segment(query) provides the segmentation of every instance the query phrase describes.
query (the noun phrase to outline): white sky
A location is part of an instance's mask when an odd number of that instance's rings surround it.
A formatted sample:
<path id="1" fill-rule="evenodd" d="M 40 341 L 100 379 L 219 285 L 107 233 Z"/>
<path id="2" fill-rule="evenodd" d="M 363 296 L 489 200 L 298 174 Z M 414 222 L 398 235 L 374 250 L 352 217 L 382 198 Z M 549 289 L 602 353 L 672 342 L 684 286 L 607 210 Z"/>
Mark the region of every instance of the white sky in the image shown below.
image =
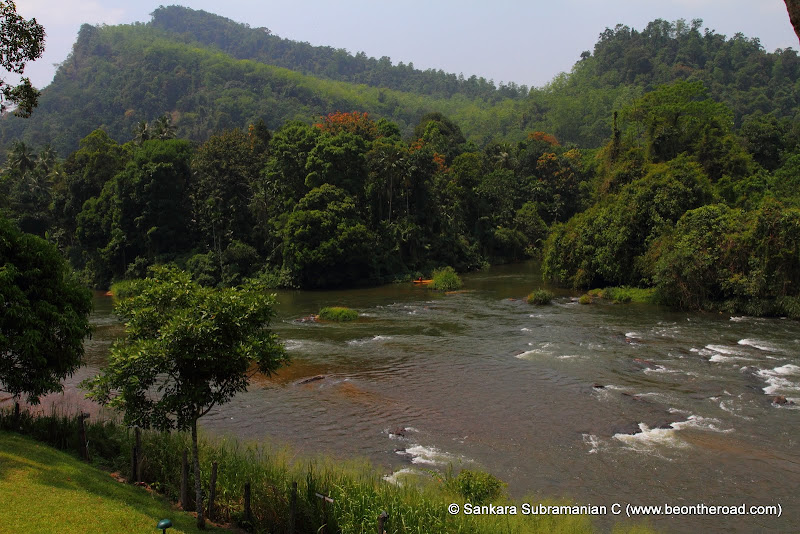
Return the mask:
<path id="1" fill-rule="evenodd" d="M 583 50 L 592 50 L 599 34 L 606 28 L 621 23 L 641 31 L 649 21 L 659 18 L 669 20 L 702 18 L 705 26 L 729 37 L 738 32 L 750 37 L 758 37 L 767 51 L 779 48 L 800 48 L 790 23 L 783 0 L 407 0 L 392 2 L 381 0 L 228 0 L 224 2 L 205 0 L 184 0 L 180 5 L 205 10 L 256 27 L 265 26 L 281 37 L 365 53 L 373 57 L 390 56 L 393 62 L 413 62 L 416 68 L 434 68 L 469 76 L 473 74 L 495 80 L 541 87 L 561 71 L 569 71 Z M 162 2 L 147 0 L 16 0 L 17 12 L 26 18 L 36 17 L 47 33 L 46 51 L 42 58 L 28 65 L 25 74 L 41 89 L 51 82 L 57 65 L 68 56 L 82 23 L 116 24 L 150 20 L 149 14 Z"/>

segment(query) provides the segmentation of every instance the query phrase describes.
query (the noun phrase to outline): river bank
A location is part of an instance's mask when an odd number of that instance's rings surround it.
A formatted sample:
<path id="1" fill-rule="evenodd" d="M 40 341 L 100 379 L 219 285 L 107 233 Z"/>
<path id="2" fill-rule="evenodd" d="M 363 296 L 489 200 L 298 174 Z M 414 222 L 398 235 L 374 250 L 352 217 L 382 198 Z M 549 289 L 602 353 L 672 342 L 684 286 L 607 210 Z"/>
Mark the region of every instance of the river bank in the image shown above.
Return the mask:
<path id="1" fill-rule="evenodd" d="M 587 514 L 510 513 L 517 506 L 499 495 L 502 487 L 489 475 L 471 472 L 419 479 L 399 479 L 389 483 L 368 464 L 358 461 L 342 462 L 320 456 L 299 459 L 292 451 L 263 444 L 244 444 L 235 439 L 203 438 L 200 442 L 203 487 L 211 493 L 210 472 L 215 471 L 213 518 L 255 532 L 315 533 L 322 532 L 374 532 L 380 517 L 387 533 L 490 533 L 525 534 L 558 532 L 579 534 L 595 531 Z M 46 494 L 39 501 L 40 508 L 52 510 L 48 524 L 69 533 L 80 516 L 60 510 L 61 504 L 84 499 L 87 492 L 96 496 L 93 501 L 97 514 L 90 520 L 105 532 L 135 532 L 152 516 L 175 517 L 178 532 L 194 532 L 190 515 L 143 502 L 134 489 L 118 484 L 124 477 L 130 478 L 130 453 L 134 440 L 132 432 L 111 422 L 100 420 L 88 423 L 89 450 L 94 463 L 118 471 L 110 477 L 63 454 L 6 430 L 0 430 L 0 442 L 3 446 L 1 487 L 14 472 L 19 479 L 18 456 L 22 449 L 35 450 L 39 469 L 65 475 L 66 491 Z M 141 432 L 139 476 L 143 482 L 175 503 L 179 498 L 181 454 L 189 447 L 189 436 L 184 433 L 167 433 Z M 18 420 L 8 411 L 0 411 L 0 429 L 14 428 L 21 433 L 69 450 L 75 448 L 79 424 L 76 416 L 32 416 L 24 410 Z M 563 503 L 528 501 L 518 509 L 535 506 L 536 511 Z M 640 527 L 618 527 L 615 532 L 643 532 Z M 0 525 L 13 525 L 18 518 L 5 518 Z M 107 498 L 126 501 L 125 510 Z M 13 511 L 17 501 L 11 500 L 7 511 Z M 454 505 L 465 513 L 453 513 Z M 500 515 L 497 510 L 510 511 Z"/>
<path id="2" fill-rule="evenodd" d="M 508 494 L 518 502 L 530 495 L 563 498 L 572 503 L 611 506 L 616 502 L 640 504 L 783 505 L 783 516 L 709 516 L 658 515 L 649 518 L 655 527 L 672 532 L 727 529 L 732 532 L 800 530 L 800 511 L 791 507 L 800 478 L 798 406 L 772 402 L 778 395 L 796 403 L 800 398 L 800 325 L 794 321 L 714 313 L 684 313 L 644 303 L 579 305 L 576 293 L 548 287 L 555 294 L 552 306 L 529 306 L 524 297 L 542 284 L 535 263 L 499 267 L 463 276 L 464 290 L 448 295 L 405 284 L 337 291 L 278 291 L 277 317 L 272 325 L 293 357 L 292 365 L 204 417 L 200 424 L 209 435 L 232 435 L 249 442 L 274 441 L 288 444 L 301 455 L 326 454 L 338 459 L 367 458 L 384 476 L 425 470 L 444 471 L 448 464 L 488 471 L 507 483 Z M 95 335 L 86 345 L 88 365 L 67 381 L 66 404 L 77 402 L 76 384 L 102 367 L 110 342 L 123 331 L 111 314 L 111 298 L 96 296 Z M 358 320 L 345 323 L 310 323 L 299 320 L 326 306 L 347 306 L 359 312 Z M 597 519 L 602 528 L 611 528 L 614 516 Z"/>

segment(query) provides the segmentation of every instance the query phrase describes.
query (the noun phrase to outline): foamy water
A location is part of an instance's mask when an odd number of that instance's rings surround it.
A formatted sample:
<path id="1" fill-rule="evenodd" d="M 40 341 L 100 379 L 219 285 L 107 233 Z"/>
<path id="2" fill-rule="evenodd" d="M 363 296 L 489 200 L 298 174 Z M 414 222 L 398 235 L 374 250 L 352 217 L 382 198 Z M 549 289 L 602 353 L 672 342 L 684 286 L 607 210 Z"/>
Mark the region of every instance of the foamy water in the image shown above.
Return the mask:
<path id="1" fill-rule="evenodd" d="M 414 445 L 406 449 L 396 451 L 397 454 L 404 456 L 409 455 L 413 464 L 420 464 L 434 466 L 444 466 L 457 460 L 457 457 L 447 452 L 441 450 L 436 447 L 419 445 Z"/>
<path id="2" fill-rule="evenodd" d="M 794 399 L 800 392 L 800 367 L 791 363 L 771 369 L 760 370 L 757 374 L 765 380 L 767 384 L 763 389 L 764 393 L 771 395 L 782 395 L 790 399 Z"/>
<path id="3" fill-rule="evenodd" d="M 800 532 L 800 509 L 790 507 L 800 486 L 800 427 L 796 420 L 800 406 L 772 404 L 773 396 L 800 399 L 800 323 L 770 319 L 731 318 L 714 314 L 676 312 L 653 306 L 563 303 L 575 295 L 561 290 L 555 305 L 536 307 L 507 299 L 524 297 L 541 278 L 539 272 L 518 264 L 463 276 L 469 293 L 448 296 L 401 284 L 348 291 L 279 291 L 280 308 L 272 326 L 291 352 L 293 362 L 284 381 L 266 379 L 204 417 L 200 424 L 209 435 L 234 434 L 247 441 L 275 440 L 299 449 L 299 456 L 327 453 L 340 457 L 367 458 L 393 481 L 413 480 L 416 473 L 457 468 L 470 459 L 505 482 L 512 500 L 533 494 L 585 502 L 757 502 L 765 496 L 784 505 L 784 518 L 652 517 L 654 530 L 669 532 L 750 532 L 761 531 Z M 299 323 L 293 320 L 332 302 L 360 310 L 371 319 L 339 324 Z M 297 378 L 325 376 L 307 387 L 293 386 Z M 68 382 L 74 385 L 93 371 L 83 368 Z M 613 526 L 600 523 L 597 530 L 610 530 Z"/>
<path id="4" fill-rule="evenodd" d="M 363 338 L 348 340 L 346 343 L 353 346 L 363 345 L 369 343 L 385 341 L 392 339 L 391 336 L 380 335 L 376 335 L 368 338 Z"/>
<path id="5" fill-rule="evenodd" d="M 662 453 L 662 449 L 686 448 L 689 445 L 684 441 L 678 438 L 676 428 L 651 428 L 644 423 L 639 423 L 640 432 L 635 434 L 615 434 L 613 438 L 623 443 L 626 448 L 637 452 L 657 455 L 666 458 Z"/>
<path id="6" fill-rule="evenodd" d="M 781 349 L 770 343 L 756 339 L 746 339 L 748 338 L 737 341 L 739 345 L 748 346 L 764 351 L 775 352 L 780 352 Z"/>
<path id="7" fill-rule="evenodd" d="M 402 478 L 409 476 L 417 476 L 423 473 L 413 468 L 403 468 L 396 471 L 389 475 L 386 475 L 382 477 L 385 481 L 395 485 L 402 485 L 403 483 Z"/>

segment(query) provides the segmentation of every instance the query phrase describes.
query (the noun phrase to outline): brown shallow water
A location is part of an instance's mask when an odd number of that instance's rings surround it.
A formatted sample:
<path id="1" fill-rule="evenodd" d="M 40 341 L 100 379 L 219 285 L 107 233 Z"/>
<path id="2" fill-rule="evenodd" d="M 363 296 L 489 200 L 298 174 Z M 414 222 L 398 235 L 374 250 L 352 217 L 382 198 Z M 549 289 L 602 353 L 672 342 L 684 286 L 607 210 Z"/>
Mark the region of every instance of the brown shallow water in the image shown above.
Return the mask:
<path id="1" fill-rule="evenodd" d="M 464 277 L 466 291 L 444 296 L 410 284 L 344 291 L 318 292 L 280 291 L 278 317 L 273 325 L 293 357 L 293 364 L 271 379 L 259 379 L 249 391 L 204 417 L 202 427 L 210 433 L 231 433 L 245 439 L 285 442 L 304 453 L 324 452 L 342 457 L 366 457 L 387 474 L 400 470 L 444 469 L 447 464 L 485 469 L 507 482 L 509 494 L 520 502 L 526 496 L 562 497 L 575 504 L 708 505 L 782 505 L 782 516 L 649 516 L 651 525 L 669 532 L 800 532 L 800 468 L 798 407 L 772 405 L 770 394 L 800 400 L 800 323 L 786 320 L 680 313 L 645 304 L 580 306 L 569 293 L 560 292 L 553 306 L 529 306 L 522 298 L 540 284 L 535 264 L 499 267 Z M 97 295 L 95 318 L 97 329 L 87 348 L 89 365 L 69 381 L 67 395 L 79 396 L 73 386 L 101 366 L 112 339 L 122 332 L 110 314 L 110 298 Z M 362 314 L 356 323 L 304 323 L 297 321 L 327 305 L 346 305 Z M 596 522 L 603 529 L 615 518 L 610 513 Z"/>

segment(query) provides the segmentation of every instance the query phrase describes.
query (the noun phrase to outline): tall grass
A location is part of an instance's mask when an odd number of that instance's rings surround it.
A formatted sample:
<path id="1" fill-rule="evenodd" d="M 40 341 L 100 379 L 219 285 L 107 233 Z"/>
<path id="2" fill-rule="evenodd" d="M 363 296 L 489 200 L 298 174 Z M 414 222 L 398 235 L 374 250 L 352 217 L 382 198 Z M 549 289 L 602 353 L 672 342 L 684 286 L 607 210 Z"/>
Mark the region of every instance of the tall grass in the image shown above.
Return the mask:
<path id="1" fill-rule="evenodd" d="M 246 444 L 232 438 L 211 438 L 201 435 L 199 450 L 202 484 L 208 496 L 212 461 L 218 463 L 218 474 L 213 518 L 245 526 L 253 532 L 290 533 L 292 492 L 296 483 L 295 530 L 299 533 L 316 533 L 324 525 L 327 533 L 355 534 L 377 532 L 377 517 L 384 510 L 390 515 L 385 530 L 391 534 L 453 533 L 474 534 L 519 534 L 540 532 L 587 533 L 592 531 L 589 518 L 581 516 L 476 516 L 448 513 L 449 503 L 464 504 L 466 498 L 498 503 L 503 501 L 500 482 L 489 474 L 472 471 L 453 477 L 451 472 L 442 477 L 428 477 L 426 482 L 413 485 L 397 485 L 386 482 L 377 471 L 366 463 L 336 461 L 325 457 L 297 460 L 288 450 L 261 444 Z M 173 501 L 179 500 L 182 451 L 190 449 L 190 439 L 186 433 L 159 433 L 147 431 L 142 433 L 142 473 L 144 481 Z M 33 417 L 24 413 L 17 422 L 8 410 L 0 412 L 0 429 L 14 429 L 61 448 L 77 450 L 77 417 L 56 415 Z M 88 423 L 89 448 L 94 461 L 127 474 L 129 470 L 133 431 L 113 423 L 96 421 Z M 244 484 L 251 483 L 252 524 L 244 523 Z M 325 503 L 317 493 L 333 499 L 333 503 Z"/>

